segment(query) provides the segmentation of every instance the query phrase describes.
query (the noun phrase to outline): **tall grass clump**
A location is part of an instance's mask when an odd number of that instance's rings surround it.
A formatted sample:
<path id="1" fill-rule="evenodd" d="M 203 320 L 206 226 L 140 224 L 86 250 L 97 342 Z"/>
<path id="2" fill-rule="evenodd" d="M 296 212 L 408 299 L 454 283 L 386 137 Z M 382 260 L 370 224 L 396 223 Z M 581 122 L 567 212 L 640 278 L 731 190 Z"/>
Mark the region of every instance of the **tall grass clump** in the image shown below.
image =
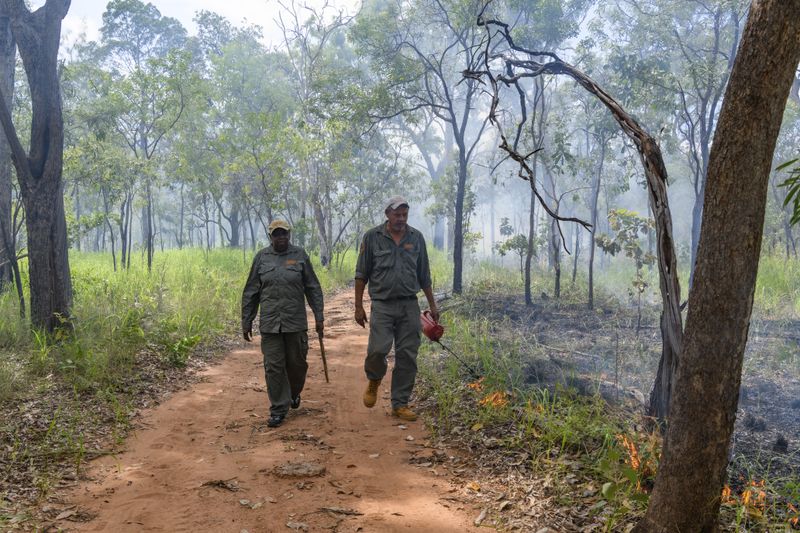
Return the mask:
<path id="1" fill-rule="evenodd" d="M 74 299 L 72 314 L 72 331 L 57 331 L 52 336 L 32 330 L 27 321 L 19 318 L 17 302 L 13 294 L 5 293 L 0 298 L 0 348 L 23 362 L 23 372 L 34 378 L 52 375 L 61 377 L 78 392 L 115 387 L 124 381 L 136 363 L 138 354 L 145 350 L 161 355 L 168 365 L 183 366 L 196 345 L 237 329 L 241 291 L 249 266 L 242 254 L 233 250 L 215 250 L 210 252 L 193 249 L 167 251 L 157 255 L 151 273 L 138 261 L 133 261 L 130 269 L 113 270 L 108 254 L 71 252 L 71 264 Z M 0 370 L 0 391 L 8 389 L 10 370 Z"/>
<path id="2" fill-rule="evenodd" d="M 781 255 L 771 254 L 762 256 L 760 260 L 755 292 L 754 307 L 757 312 L 775 318 L 781 317 L 786 318 L 793 318 L 800 314 L 800 259 L 794 258 L 787 258 Z"/>

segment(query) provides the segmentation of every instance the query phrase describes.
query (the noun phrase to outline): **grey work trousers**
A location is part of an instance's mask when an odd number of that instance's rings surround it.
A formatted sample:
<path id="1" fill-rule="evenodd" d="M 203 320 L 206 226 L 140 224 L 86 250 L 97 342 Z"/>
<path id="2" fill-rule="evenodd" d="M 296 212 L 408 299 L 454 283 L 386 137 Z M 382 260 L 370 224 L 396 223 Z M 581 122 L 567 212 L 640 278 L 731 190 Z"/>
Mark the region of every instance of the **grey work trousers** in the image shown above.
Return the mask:
<path id="1" fill-rule="evenodd" d="M 391 391 L 392 409 L 407 405 L 413 389 L 417 372 L 417 365 L 416 361 L 421 340 L 420 335 L 421 330 L 420 311 L 417 299 L 372 300 L 370 316 L 370 332 L 364 369 L 369 380 L 382 380 L 388 369 L 387 357 L 394 342 L 395 354 L 395 364 L 392 372 Z"/>
<path id="2" fill-rule="evenodd" d="M 263 357 L 268 396 L 270 401 L 270 413 L 274 415 L 285 416 L 289 410 L 291 399 L 297 397 L 303 390 L 308 367 L 307 361 L 308 343 L 308 336 L 306 331 L 286 333 L 261 333 L 261 348 Z"/>

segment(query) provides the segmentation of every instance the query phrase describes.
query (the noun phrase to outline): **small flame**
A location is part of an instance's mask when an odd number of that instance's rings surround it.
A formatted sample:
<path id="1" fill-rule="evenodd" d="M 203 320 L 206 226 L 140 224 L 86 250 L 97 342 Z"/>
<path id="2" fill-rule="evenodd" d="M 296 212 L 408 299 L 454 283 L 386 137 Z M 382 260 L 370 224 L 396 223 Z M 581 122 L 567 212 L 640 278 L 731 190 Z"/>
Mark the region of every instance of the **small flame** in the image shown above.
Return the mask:
<path id="1" fill-rule="evenodd" d="M 638 450 L 635 444 L 625 435 L 620 434 L 616 437 L 628 453 L 628 458 L 625 462 L 628 464 L 634 469 L 638 471 L 641 465 L 641 461 L 640 459 Z"/>
<path id="2" fill-rule="evenodd" d="M 508 399 L 506 393 L 501 391 L 497 391 L 487 395 L 478 402 L 483 406 L 502 407 L 508 405 Z"/>
<path id="3" fill-rule="evenodd" d="M 723 488 L 721 496 L 721 501 L 726 504 L 729 503 L 734 503 L 736 500 L 732 496 L 732 492 L 730 486 L 726 484 Z"/>
<path id="4" fill-rule="evenodd" d="M 482 391 L 483 389 L 483 382 L 484 378 L 482 377 L 477 380 L 477 381 L 467 384 L 467 387 L 473 390 L 478 391 Z"/>

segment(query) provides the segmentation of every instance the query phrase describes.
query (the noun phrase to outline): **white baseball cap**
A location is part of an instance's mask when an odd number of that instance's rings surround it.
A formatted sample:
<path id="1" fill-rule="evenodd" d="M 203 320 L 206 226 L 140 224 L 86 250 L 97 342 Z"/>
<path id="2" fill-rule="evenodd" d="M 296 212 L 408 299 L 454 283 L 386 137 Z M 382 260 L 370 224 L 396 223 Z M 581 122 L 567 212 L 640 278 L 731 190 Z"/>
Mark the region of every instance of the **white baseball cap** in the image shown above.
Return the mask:
<path id="1" fill-rule="evenodd" d="M 410 207 L 408 203 L 404 197 L 399 195 L 397 195 L 388 199 L 386 207 L 390 209 L 394 210 L 402 206 Z"/>

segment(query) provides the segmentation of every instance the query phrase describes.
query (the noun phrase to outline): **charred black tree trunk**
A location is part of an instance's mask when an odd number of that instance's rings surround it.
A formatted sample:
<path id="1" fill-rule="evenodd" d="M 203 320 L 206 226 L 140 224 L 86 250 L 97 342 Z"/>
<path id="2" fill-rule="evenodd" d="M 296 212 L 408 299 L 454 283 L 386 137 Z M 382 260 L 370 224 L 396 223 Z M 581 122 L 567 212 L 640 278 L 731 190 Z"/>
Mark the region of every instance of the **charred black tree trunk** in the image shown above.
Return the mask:
<path id="1" fill-rule="evenodd" d="M 635 529 L 640 532 L 657 533 L 679 531 L 712 532 L 719 530 L 717 520 L 737 407 L 744 351 L 747 338 L 762 239 L 769 173 L 786 102 L 800 56 L 800 0 L 759 0 L 753 2 L 726 93 L 709 161 L 703 218 L 694 281 L 690 294 L 685 336 L 676 374 L 670 421 L 654 490 L 646 516 Z"/>
<path id="2" fill-rule="evenodd" d="M 10 18 L 11 30 L 18 46 L 30 88 L 32 111 L 30 150 L 27 154 L 19 140 L 5 96 L 0 99 L 0 120 L 9 143 L 20 186 L 20 192 L 26 211 L 26 224 L 28 237 L 31 304 L 31 319 L 34 326 L 52 331 L 69 317 L 72 296 L 63 195 L 63 122 L 58 67 L 58 52 L 61 33 L 61 23 L 70 6 L 70 0 L 47 0 L 45 5 L 33 12 L 29 11 L 23 0 L 3 0 L 0 4 L 0 15 Z"/>
<path id="3" fill-rule="evenodd" d="M 463 259 L 464 251 L 463 247 L 464 243 L 464 202 L 466 190 L 467 172 L 467 162 L 465 154 L 466 150 L 463 139 L 457 138 L 457 144 L 459 148 L 458 156 L 459 158 L 456 197 L 454 228 L 453 259 L 454 263 L 453 286 L 453 292 L 456 294 L 461 294 L 463 290 Z"/>

